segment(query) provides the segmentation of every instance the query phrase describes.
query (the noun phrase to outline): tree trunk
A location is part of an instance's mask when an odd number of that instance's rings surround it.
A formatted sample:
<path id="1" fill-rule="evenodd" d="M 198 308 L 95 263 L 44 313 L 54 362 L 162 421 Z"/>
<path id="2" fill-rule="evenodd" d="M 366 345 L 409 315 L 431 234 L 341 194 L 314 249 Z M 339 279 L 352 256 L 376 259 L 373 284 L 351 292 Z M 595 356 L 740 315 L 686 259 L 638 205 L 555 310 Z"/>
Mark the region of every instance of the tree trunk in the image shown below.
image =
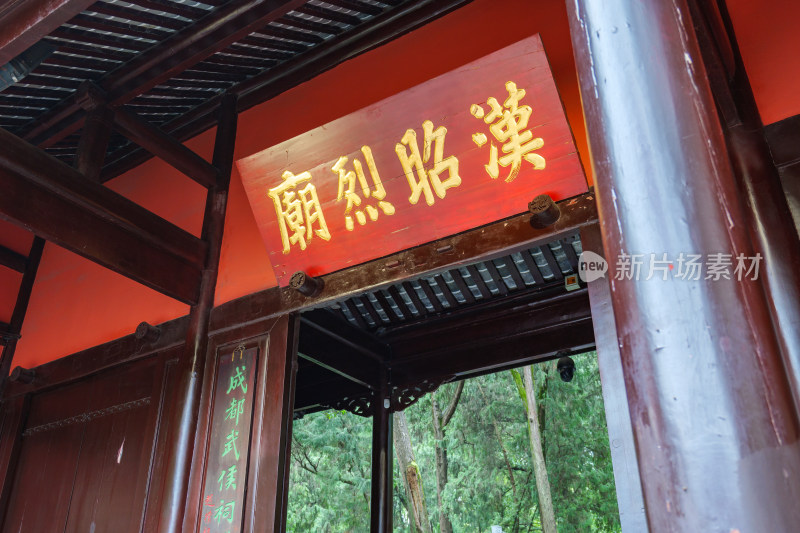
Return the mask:
<path id="1" fill-rule="evenodd" d="M 523 371 L 527 403 L 527 411 L 530 430 L 531 450 L 543 530 L 544 533 L 556 533 L 557 531 L 547 471 L 542 448 L 540 430 L 538 422 L 538 416 L 532 371 L 530 366 L 524 366 Z"/>
<path id="2" fill-rule="evenodd" d="M 411 531 L 415 533 L 432 533 L 431 526 L 426 507 L 421 475 L 413 453 L 405 412 L 399 411 L 394 414 L 394 447 L 400 470 L 402 474 L 409 503 L 411 527 Z"/>
<path id="3" fill-rule="evenodd" d="M 452 533 L 452 525 L 444 508 L 443 501 L 443 495 L 448 479 L 448 466 L 447 451 L 443 443 L 445 435 L 445 428 L 450 421 L 454 413 L 464 387 L 464 381 L 459 381 L 453 397 L 444 414 L 441 414 L 436 400 L 436 392 L 432 393 L 431 398 L 433 425 L 435 441 L 436 474 L 437 486 L 437 499 L 439 514 L 440 533 Z"/>

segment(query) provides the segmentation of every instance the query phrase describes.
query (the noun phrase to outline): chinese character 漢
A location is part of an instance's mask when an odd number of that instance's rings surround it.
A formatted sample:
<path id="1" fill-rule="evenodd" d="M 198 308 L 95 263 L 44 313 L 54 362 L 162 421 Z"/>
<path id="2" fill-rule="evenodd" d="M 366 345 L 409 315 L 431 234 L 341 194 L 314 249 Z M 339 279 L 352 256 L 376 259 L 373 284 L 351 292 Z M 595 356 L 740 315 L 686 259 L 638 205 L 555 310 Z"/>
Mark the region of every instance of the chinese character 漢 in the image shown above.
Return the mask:
<path id="1" fill-rule="evenodd" d="M 236 475 L 238 470 L 236 465 L 232 465 L 231 467 L 226 470 L 224 468 L 221 472 L 218 478 L 218 482 L 220 487 L 220 491 L 225 490 L 232 489 L 236 489 Z"/>
<path id="2" fill-rule="evenodd" d="M 531 107 L 526 105 L 518 106 L 519 102 L 526 94 L 525 89 L 518 89 L 514 82 L 508 81 L 505 86 L 508 91 L 509 95 L 502 105 L 493 97 L 488 98 L 486 102 L 490 108 L 488 115 L 481 105 L 473 104 L 470 109 L 472 115 L 490 125 L 489 129 L 496 140 L 502 144 L 502 152 L 506 155 L 498 156 L 498 149 L 494 142 L 490 143 L 490 163 L 484 167 L 492 179 L 496 179 L 499 175 L 499 166 L 511 167 L 505 181 L 510 182 L 514 180 L 520 172 L 523 158 L 533 165 L 534 169 L 540 170 L 545 168 L 545 159 L 540 155 L 532 152 L 543 147 L 543 138 L 533 138 L 533 134 L 530 130 L 526 130 L 532 111 Z M 472 137 L 474 143 L 480 147 L 486 143 L 488 137 L 482 133 L 475 133 Z"/>
<path id="3" fill-rule="evenodd" d="M 310 181 L 312 177 L 308 171 L 296 175 L 286 170 L 282 175 L 283 183 L 269 190 L 268 194 L 273 200 L 278 218 L 284 254 L 288 254 L 291 250 L 291 245 L 298 244 L 301 250 L 306 250 L 307 242 L 315 235 L 328 242 L 331 237 L 325 220 L 315 187 Z M 296 190 L 303 182 L 309 182 L 302 189 Z M 314 229 L 315 223 L 318 228 Z"/>
<path id="4" fill-rule="evenodd" d="M 242 371 L 246 372 L 246 368 L 243 364 L 242 366 L 237 366 L 235 370 L 235 374 L 230 377 L 229 387 L 226 394 L 229 394 L 237 388 L 241 388 L 242 391 L 245 395 L 247 392 L 246 374 Z"/>
<path id="5" fill-rule="evenodd" d="M 434 130 L 432 121 L 427 120 L 423 122 L 424 141 L 422 155 L 420 151 L 415 130 L 408 128 L 400 142 L 396 144 L 395 150 L 399 158 L 412 192 L 408 202 L 415 204 L 419 201 L 420 195 L 424 194 L 426 203 L 430 206 L 434 204 L 433 192 L 441 199 L 445 198 L 447 188 L 457 187 L 461 184 L 458 159 L 454 156 L 444 157 L 444 142 L 447 129 L 442 126 Z M 433 161 L 430 169 L 426 170 L 425 166 L 431 158 L 431 149 L 433 145 Z M 442 181 L 441 176 L 446 170 L 448 177 Z M 417 177 L 413 177 L 416 171 Z"/>
<path id="6" fill-rule="evenodd" d="M 235 430 L 232 430 L 231 433 L 226 436 L 226 442 L 224 443 L 224 447 L 222 457 L 224 457 L 233 450 L 236 462 L 239 460 L 240 455 L 236 446 L 236 441 L 239 435 L 239 431 Z"/>
<path id="7" fill-rule="evenodd" d="M 385 200 L 386 193 L 379 176 L 371 150 L 368 146 L 362 146 L 361 150 L 363 154 L 374 186 L 374 190 L 368 185 L 361 161 L 354 158 L 352 163 L 354 170 L 345 171 L 345 167 L 349 158 L 341 156 L 333 166 L 332 171 L 339 176 L 337 201 L 346 200 L 345 217 L 346 229 L 350 231 L 354 229 L 353 210 L 355 206 L 354 216 L 360 225 L 366 224 L 367 216 L 373 221 L 377 220 L 379 213 L 375 207 L 366 203 L 371 198 L 378 200 L 378 207 L 387 215 L 392 215 L 395 211 L 394 205 Z M 365 202 L 365 206 L 361 210 L 362 199 L 356 191 L 356 181 L 357 179 Z"/>

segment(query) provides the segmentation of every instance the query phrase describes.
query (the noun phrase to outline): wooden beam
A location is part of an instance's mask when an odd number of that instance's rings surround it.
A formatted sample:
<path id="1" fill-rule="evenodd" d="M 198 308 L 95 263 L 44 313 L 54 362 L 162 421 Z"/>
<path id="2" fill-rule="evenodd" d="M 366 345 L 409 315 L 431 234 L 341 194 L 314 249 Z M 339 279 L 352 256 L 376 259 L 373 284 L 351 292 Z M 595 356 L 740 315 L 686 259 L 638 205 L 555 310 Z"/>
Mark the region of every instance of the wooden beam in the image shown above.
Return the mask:
<path id="1" fill-rule="evenodd" d="M 91 182 L 75 170 L 4 130 L 0 129 L 0 186 L 4 193 L 0 197 L 0 216 L 74 252 L 172 297 L 187 303 L 195 302 L 206 247 L 199 239 L 103 186 Z"/>
<path id="2" fill-rule="evenodd" d="M 388 354 L 388 347 L 372 339 L 362 331 L 321 310 L 307 312 L 301 317 L 300 332 L 299 356 L 349 380 L 373 390 L 377 388 L 381 360 Z M 380 354 L 362 345 L 367 342 L 379 346 Z"/>
<path id="3" fill-rule="evenodd" d="M 0 25 L 4 29 L 0 34 L 0 65 L 4 65 L 23 52 L 42 38 L 94 3 L 94 0 L 23 0 L 15 3 L 0 16 Z"/>
<path id="4" fill-rule="evenodd" d="M 118 108 L 114 115 L 114 122 L 119 132 L 138 145 L 160 158 L 204 187 L 211 188 L 217 183 L 219 173 L 217 169 L 194 152 L 168 135 L 158 128 L 137 116 L 132 112 L 123 108 Z"/>
<path id="5" fill-rule="evenodd" d="M 0 245 L 0 265 L 7 267 L 20 273 L 24 273 L 26 268 L 27 260 L 26 256 L 18 253 L 4 246 Z"/>
<path id="6" fill-rule="evenodd" d="M 584 350 L 593 346 L 594 340 L 588 295 L 586 289 L 566 293 L 560 288 L 554 290 L 555 294 L 543 299 L 541 294 L 530 293 L 524 298 L 511 297 L 473 313 L 456 313 L 451 317 L 395 332 L 390 332 L 384 339 L 392 348 L 392 376 L 394 386 L 413 385 L 424 379 L 460 378 L 524 364 L 538 357 L 549 356 L 560 350 Z"/>

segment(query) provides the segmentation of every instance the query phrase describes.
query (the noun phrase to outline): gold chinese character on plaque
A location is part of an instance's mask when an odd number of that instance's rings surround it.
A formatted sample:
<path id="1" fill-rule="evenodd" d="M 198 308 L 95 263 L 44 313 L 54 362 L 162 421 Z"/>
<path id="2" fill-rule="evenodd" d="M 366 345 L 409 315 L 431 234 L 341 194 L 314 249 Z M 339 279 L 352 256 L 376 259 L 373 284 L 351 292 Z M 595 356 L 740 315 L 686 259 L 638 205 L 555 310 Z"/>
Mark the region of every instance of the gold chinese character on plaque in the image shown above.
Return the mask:
<path id="1" fill-rule="evenodd" d="M 346 200 L 345 217 L 346 229 L 350 231 L 354 229 L 354 216 L 360 225 L 366 225 L 367 217 L 374 222 L 378 219 L 379 211 L 375 206 L 368 203 L 371 199 L 377 200 L 377 205 L 385 215 L 393 215 L 396 209 L 390 202 L 385 201 L 386 193 L 379 176 L 371 150 L 368 146 L 362 146 L 361 150 L 372 182 L 372 187 L 368 184 L 361 161 L 355 157 L 352 162 L 353 170 L 345 170 L 348 160 L 346 156 L 341 156 L 332 167 L 332 171 L 339 176 L 337 201 Z M 363 198 L 364 205 L 362 208 L 362 197 L 356 192 L 356 180 L 360 188 Z"/>
<path id="2" fill-rule="evenodd" d="M 331 237 L 325 220 L 315 186 L 310 182 L 312 177 L 309 171 L 296 175 L 289 171 L 285 171 L 282 175 L 283 183 L 269 190 L 268 195 L 273 200 L 278 219 L 284 254 L 288 254 L 291 250 L 291 246 L 295 244 L 299 245 L 301 250 L 305 250 L 308 242 L 315 235 L 328 242 Z M 304 188 L 298 188 L 304 183 Z"/>
<path id="3" fill-rule="evenodd" d="M 506 182 L 512 182 L 517 176 L 521 168 L 523 159 L 532 164 L 534 169 L 540 170 L 545 168 L 545 159 L 540 155 L 532 152 L 543 147 L 543 138 L 533 138 L 533 133 L 526 129 L 532 112 L 531 106 L 519 106 L 519 102 L 526 94 L 525 89 L 518 89 L 514 81 L 508 81 L 505 86 L 509 95 L 502 105 L 493 97 L 488 98 L 486 102 L 490 108 L 488 114 L 481 105 L 473 104 L 470 109 L 472 115 L 490 125 L 489 130 L 495 140 L 502 144 L 501 148 L 504 155 L 500 156 L 494 142 L 490 142 L 490 163 L 484 166 L 491 178 L 496 179 L 499 175 L 499 166 L 510 167 Z M 481 148 L 487 141 L 487 136 L 480 132 L 472 135 L 473 142 Z"/>
<path id="4" fill-rule="evenodd" d="M 458 159 L 454 156 L 444 157 L 444 141 L 447 130 L 444 126 L 434 129 L 432 121 L 427 120 L 423 122 L 424 141 L 422 154 L 420 151 L 415 130 L 408 128 L 400 142 L 396 144 L 395 150 L 399 158 L 412 192 L 408 202 L 415 205 L 419 200 L 420 196 L 424 194 L 425 200 L 428 205 L 434 205 L 434 191 L 440 199 L 444 199 L 447 189 L 459 186 L 461 182 Z M 442 180 L 441 176 L 447 171 L 447 178 Z M 431 157 L 433 147 L 433 161 L 429 164 Z M 425 165 L 429 165 L 429 169 L 425 169 Z"/>

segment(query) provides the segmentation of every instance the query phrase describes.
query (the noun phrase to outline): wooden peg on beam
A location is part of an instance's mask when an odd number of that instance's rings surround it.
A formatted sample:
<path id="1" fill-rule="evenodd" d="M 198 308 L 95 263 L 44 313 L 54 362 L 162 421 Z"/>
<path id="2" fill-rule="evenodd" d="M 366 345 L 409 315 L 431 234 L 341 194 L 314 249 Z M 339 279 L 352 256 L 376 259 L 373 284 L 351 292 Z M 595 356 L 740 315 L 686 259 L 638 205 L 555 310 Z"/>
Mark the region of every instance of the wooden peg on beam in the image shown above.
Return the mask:
<path id="1" fill-rule="evenodd" d="M 528 209 L 531 214 L 530 225 L 537 229 L 542 229 L 552 225 L 560 218 L 560 212 L 559 208 L 549 195 L 543 194 L 534 198 L 528 205 Z"/>
<path id="2" fill-rule="evenodd" d="M 21 383 L 28 384 L 32 383 L 35 379 L 36 373 L 33 369 L 26 369 L 20 366 L 16 366 L 12 371 L 9 377 L 9 382 L 17 382 Z"/>
<path id="3" fill-rule="evenodd" d="M 301 271 L 299 271 L 294 273 L 290 279 L 290 287 L 296 290 L 300 293 L 308 297 L 313 297 L 319 295 L 324 287 L 324 281 L 320 278 L 316 278 L 309 276 Z"/>
<path id="4" fill-rule="evenodd" d="M 160 338 L 161 332 L 161 328 L 150 324 L 146 322 L 141 322 L 137 327 L 134 336 L 137 340 L 142 340 L 148 343 L 154 343 Z"/>

